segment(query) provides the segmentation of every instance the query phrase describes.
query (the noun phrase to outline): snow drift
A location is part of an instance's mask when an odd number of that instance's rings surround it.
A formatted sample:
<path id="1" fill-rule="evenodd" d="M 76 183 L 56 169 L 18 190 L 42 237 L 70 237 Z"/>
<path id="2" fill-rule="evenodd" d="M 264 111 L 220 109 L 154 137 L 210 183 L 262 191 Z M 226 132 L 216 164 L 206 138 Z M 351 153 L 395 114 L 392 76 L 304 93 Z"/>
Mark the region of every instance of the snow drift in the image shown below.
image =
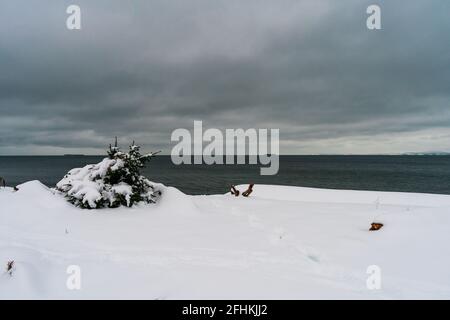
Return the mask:
<path id="1" fill-rule="evenodd" d="M 0 273 L 0 298 L 75 299 L 113 298 L 162 299 L 335 299 L 450 298 L 450 196 L 383 192 L 328 190 L 294 187 L 256 185 L 250 198 L 236 197 L 230 195 L 188 196 L 174 188 L 157 185 L 163 192 L 157 204 L 86 211 L 73 206 L 60 195 L 35 180 L 19 186 L 19 191 L 0 188 L 0 263 L 4 269 L 8 261 L 14 260 L 15 266 L 11 276 L 5 270 Z M 366 286 L 368 266 L 379 266 L 381 273 L 381 289 L 372 291 Z M 68 266 L 79 266 L 81 273 L 81 290 L 69 290 L 66 285 L 69 275 Z M 384 228 L 375 232 L 367 231 L 374 220 L 384 223 Z"/>

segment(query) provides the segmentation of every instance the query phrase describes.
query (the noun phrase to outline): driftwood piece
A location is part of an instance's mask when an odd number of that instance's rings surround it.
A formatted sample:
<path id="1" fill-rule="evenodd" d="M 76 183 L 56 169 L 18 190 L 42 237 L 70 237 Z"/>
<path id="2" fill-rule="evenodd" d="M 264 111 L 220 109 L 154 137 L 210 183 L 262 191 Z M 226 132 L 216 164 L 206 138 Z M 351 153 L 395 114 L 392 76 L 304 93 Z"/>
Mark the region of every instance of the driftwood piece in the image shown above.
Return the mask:
<path id="1" fill-rule="evenodd" d="M 234 185 L 231 185 L 231 194 L 237 196 L 235 197 L 239 196 L 240 193 L 239 190 L 236 189 Z"/>
<path id="2" fill-rule="evenodd" d="M 383 224 L 381 223 L 372 223 L 371 225 L 371 229 L 370 227 L 369 231 L 376 231 L 382 228 L 383 226 Z"/>
<path id="3" fill-rule="evenodd" d="M 253 192 L 253 188 L 254 184 L 249 184 L 249 186 L 247 190 L 242 193 L 242 196 L 247 197 Z"/>
<path id="4" fill-rule="evenodd" d="M 242 192 L 242 196 L 247 197 L 253 192 L 253 188 L 254 184 L 252 183 L 251 185 L 250 183 L 246 191 Z M 236 189 L 234 185 L 231 185 L 230 192 L 232 195 L 236 196 L 236 197 L 240 195 L 240 191 Z"/>

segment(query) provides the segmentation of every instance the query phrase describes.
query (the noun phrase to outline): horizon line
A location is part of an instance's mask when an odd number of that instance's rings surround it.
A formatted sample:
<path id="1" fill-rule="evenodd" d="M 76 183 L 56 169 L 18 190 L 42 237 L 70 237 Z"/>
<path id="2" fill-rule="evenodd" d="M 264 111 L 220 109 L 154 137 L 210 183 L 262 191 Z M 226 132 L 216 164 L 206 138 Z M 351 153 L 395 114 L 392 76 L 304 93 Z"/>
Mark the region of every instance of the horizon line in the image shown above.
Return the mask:
<path id="1" fill-rule="evenodd" d="M 328 154 L 324 153 L 310 154 L 279 154 L 279 156 L 411 156 L 418 155 L 416 156 L 425 155 L 450 155 L 450 152 L 406 152 L 402 153 L 359 153 L 337 154 L 332 153 Z M 0 157 L 61 157 L 107 157 L 107 154 L 0 154 Z M 172 156 L 169 154 L 160 154 L 157 156 Z M 247 153 L 245 156 L 249 156 Z M 226 154 L 221 156 L 227 156 Z M 195 156 L 194 154 L 190 156 Z M 237 154 L 233 156 L 238 156 Z"/>

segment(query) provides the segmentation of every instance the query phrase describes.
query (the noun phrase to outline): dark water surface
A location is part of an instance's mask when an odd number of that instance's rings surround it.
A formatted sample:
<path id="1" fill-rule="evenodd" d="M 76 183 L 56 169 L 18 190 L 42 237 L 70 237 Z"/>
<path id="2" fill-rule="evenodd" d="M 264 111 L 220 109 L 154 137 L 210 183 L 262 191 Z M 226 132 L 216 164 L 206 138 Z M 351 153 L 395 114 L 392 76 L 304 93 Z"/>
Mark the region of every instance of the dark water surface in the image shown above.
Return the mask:
<path id="1" fill-rule="evenodd" d="M 146 177 L 153 181 L 176 187 L 188 194 L 218 194 L 228 192 L 229 184 L 242 184 L 252 182 L 259 184 L 272 184 L 340 189 L 395 191 L 450 194 L 450 156 L 280 156 L 280 172 L 274 176 L 260 176 L 259 171 L 260 165 L 173 165 L 169 156 L 155 156 L 142 172 Z M 0 176 L 5 178 L 9 187 L 31 180 L 38 180 L 49 186 L 54 186 L 70 169 L 98 162 L 104 157 L 94 156 L 0 156 Z"/>

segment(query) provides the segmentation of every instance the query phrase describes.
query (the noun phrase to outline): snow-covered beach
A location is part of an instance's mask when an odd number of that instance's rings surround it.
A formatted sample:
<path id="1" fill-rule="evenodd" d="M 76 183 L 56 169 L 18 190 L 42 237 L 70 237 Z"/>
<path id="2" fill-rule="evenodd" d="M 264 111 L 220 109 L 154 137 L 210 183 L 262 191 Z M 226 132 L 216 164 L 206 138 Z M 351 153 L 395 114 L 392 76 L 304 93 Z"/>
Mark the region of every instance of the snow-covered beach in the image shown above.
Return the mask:
<path id="1" fill-rule="evenodd" d="M 389 299 L 450 298 L 450 195 L 333 190 L 293 187 L 256 185 L 250 198 L 236 197 L 230 195 L 188 196 L 172 187 L 159 186 L 163 192 L 157 204 L 144 204 L 128 208 L 85 210 L 73 206 L 60 195 L 35 180 L 18 186 L 18 190 L 0 188 L 0 261 L 4 269 L 8 261 L 15 261 L 12 275 L 2 271 L 0 277 L 0 299 L 34 298 L 41 299 L 94 299 L 98 298 L 149 299 Z M 66 285 L 68 277 L 67 268 L 72 265 L 79 266 L 81 271 L 81 290 L 69 290 Z M 381 290 L 370 290 L 367 286 L 368 266 L 377 265 L 381 271 Z M 384 223 L 380 231 L 367 231 L 373 221 Z M 247 186 L 238 186 L 242 192 Z"/>

